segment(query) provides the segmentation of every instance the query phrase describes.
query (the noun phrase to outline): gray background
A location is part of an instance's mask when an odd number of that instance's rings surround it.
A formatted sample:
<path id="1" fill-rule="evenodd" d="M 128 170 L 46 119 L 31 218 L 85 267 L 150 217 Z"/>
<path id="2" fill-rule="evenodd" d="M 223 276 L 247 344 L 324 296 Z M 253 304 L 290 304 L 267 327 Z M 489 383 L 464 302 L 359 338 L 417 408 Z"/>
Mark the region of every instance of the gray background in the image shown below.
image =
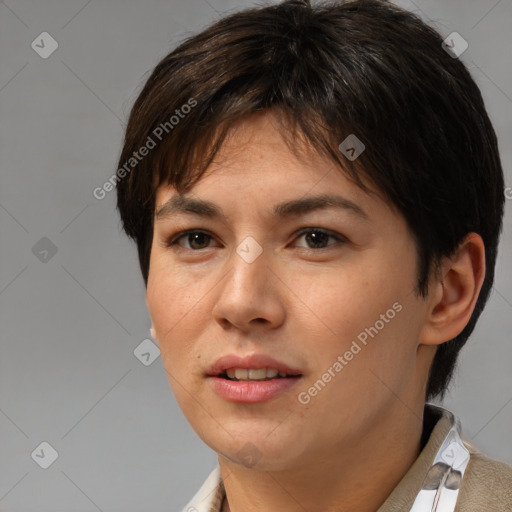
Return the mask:
<path id="1" fill-rule="evenodd" d="M 115 172 L 126 117 L 140 87 L 157 61 L 170 51 L 184 35 L 196 32 L 229 11 L 255 4 L 248 0 L 103 1 L 7 0 L 0 2 L 0 74 L 2 186 L 0 190 L 1 253 L 0 280 L 1 323 L 0 410 L 1 443 L 0 512 L 59 511 L 174 511 L 182 508 L 217 462 L 215 454 L 198 439 L 183 417 L 172 395 L 160 357 L 146 367 L 133 352 L 149 334 L 150 320 L 145 308 L 143 283 L 138 266 L 135 246 L 121 233 L 113 192 L 100 202 L 91 193 Z M 495 290 L 475 332 L 461 356 L 461 366 L 445 404 L 462 418 L 465 437 L 491 456 L 512 463 L 512 360 L 510 346 L 512 307 L 512 201 L 508 199 Z M 500 139 L 501 153 L 508 186 L 512 186 L 511 162 L 512 77 L 510 67 L 512 1 L 420 0 L 399 2 L 431 22 L 445 36 L 456 30 L 470 43 L 462 56 L 480 87 Z M 58 42 L 58 50 L 43 60 L 30 45 L 45 30 Z M 35 463 L 49 456 L 48 450 L 38 459 L 30 455 L 46 440 L 60 455 L 47 470 Z"/>

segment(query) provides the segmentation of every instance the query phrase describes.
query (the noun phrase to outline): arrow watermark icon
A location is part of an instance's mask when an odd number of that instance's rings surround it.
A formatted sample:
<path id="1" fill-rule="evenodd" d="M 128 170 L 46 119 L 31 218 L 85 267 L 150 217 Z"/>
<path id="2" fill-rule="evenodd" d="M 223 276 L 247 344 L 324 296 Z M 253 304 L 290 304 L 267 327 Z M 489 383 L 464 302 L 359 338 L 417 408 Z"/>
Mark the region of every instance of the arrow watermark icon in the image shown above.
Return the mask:
<path id="1" fill-rule="evenodd" d="M 58 249 L 54 243 L 50 239 L 46 237 L 42 237 L 32 248 L 32 252 L 42 263 L 46 263 L 56 254 Z"/>
<path id="2" fill-rule="evenodd" d="M 248 235 L 238 246 L 236 251 L 245 262 L 250 263 L 255 261 L 263 251 L 262 246 L 252 237 Z"/>
<path id="3" fill-rule="evenodd" d="M 47 32 L 42 32 L 32 41 L 31 46 L 32 48 L 41 58 L 46 59 L 52 55 L 58 48 L 58 44 L 56 40 Z"/>
<path id="4" fill-rule="evenodd" d="M 463 52 L 467 50 L 468 46 L 468 42 L 457 32 L 453 32 L 447 36 L 442 43 L 442 48 L 453 58 L 458 58 Z"/>
<path id="5" fill-rule="evenodd" d="M 338 147 L 339 149 L 344 155 L 348 160 L 353 161 L 357 159 L 365 150 L 365 145 L 355 134 L 351 134 L 343 140 Z"/>

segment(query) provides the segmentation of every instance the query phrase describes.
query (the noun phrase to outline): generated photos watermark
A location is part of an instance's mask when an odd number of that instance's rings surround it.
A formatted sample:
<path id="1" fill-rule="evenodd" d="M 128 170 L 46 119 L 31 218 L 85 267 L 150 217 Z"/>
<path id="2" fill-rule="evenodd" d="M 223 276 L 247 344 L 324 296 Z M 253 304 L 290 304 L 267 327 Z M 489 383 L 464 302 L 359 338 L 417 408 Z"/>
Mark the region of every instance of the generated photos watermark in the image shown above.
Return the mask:
<path id="1" fill-rule="evenodd" d="M 343 355 L 339 355 L 333 363 L 321 376 L 317 381 L 305 391 L 301 391 L 297 397 L 300 404 L 305 405 L 311 401 L 311 398 L 317 396 L 319 392 L 323 390 L 329 382 L 339 374 L 369 342 L 369 338 L 373 339 L 397 314 L 402 311 L 403 307 L 399 302 L 395 302 L 385 313 L 381 314 L 379 319 L 371 326 L 366 328 L 357 335 L 357 340 L 353 340 L 348 350 L 345 351 Z"/>
<path id="2" fill-rule="evenodd" d="M 133 152 L 131 157 L 129 157 L 122 167 L 117 170 L 101 187 L 96 187 L 93 191 L 93 195 L 96 199 L 101 200 L 105 198 L 107 194 L 113 190 L 118 182 L 127 176 L 140 161 L 150 153 L 164 138 L 168 134 L 179 124 L 181 120 L 185 118 L 198 103 L 192 96 L 188 101 L 175 110 L 173 115 L 166 121 L 157 126 L 147 138 L 144 144 L 138 150 Z"/>

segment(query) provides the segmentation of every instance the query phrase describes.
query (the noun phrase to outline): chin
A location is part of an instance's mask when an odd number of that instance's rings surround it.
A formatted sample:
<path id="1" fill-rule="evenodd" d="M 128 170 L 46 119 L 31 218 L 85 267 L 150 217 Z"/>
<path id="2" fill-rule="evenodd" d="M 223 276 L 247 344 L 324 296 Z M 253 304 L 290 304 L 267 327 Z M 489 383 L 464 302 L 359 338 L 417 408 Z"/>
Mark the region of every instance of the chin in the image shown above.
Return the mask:
<path id="1" fill-rule="evenodd" d="M 293 461 L 298 459 L 300 454 L 294 452 L 299 444 L 289 436 L 275 436 L 270 441 L 268 437 L 268 430 L 258 435 L 253 432 L 245 436 L 238 435 L 231 437 L 228 433 L 221 442 L 217 439 L 210 443 L 205 441 L 219 456 L 225 458 L 231 463 L 250 469 L 254 469 L 260 471 L 275 471 L 284 470 L 295 464 Z"/>

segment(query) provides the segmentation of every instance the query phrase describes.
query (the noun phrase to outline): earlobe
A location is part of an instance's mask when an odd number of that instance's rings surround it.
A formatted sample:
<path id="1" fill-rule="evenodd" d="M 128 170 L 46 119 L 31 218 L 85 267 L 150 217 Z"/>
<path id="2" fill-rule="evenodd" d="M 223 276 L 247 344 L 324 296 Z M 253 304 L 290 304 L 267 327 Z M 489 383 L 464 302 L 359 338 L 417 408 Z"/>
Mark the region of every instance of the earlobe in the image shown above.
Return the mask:
<path id="1" fill-rule="evenodd" d="M 471 317 L 485 277 L 485 247 L 482 239 L 477 233 L 471 233 L 466 236 L 453 255 L 444 259 L 441 263 L 438 276 L 431 285 L 432 291 L 429 290 L 429 307 L 425 324 L 420 337 L 420 343 L 427 345 L 439 345 L 454 338 L 465 328 Z"/>

